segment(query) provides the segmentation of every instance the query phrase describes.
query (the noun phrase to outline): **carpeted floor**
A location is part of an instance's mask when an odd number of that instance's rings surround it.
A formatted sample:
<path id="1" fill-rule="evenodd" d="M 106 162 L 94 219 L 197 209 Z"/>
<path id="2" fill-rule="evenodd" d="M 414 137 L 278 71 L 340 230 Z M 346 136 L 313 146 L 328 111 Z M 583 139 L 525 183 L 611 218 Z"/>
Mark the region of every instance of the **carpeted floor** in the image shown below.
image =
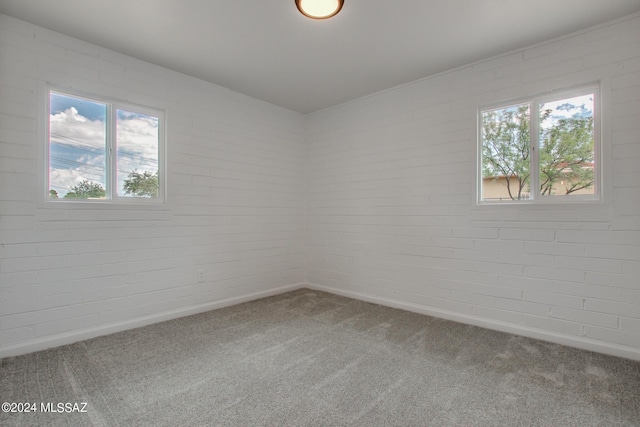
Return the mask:
<path id="1" fill-rule="evenodd" d="M 115 426 L 409 426 L 640 426 L 640 363 L 438 319 L 306 289 L 23 356 L 0 360 L 0 401 L 36 403 L 36 413 L 0 413 L 0 426 Z M 42 413 L 42 404 L 58 410 L 63 413 Z M 86 402 L 86 412 L 63 412 L 83 409 L 81 403 Z"/>

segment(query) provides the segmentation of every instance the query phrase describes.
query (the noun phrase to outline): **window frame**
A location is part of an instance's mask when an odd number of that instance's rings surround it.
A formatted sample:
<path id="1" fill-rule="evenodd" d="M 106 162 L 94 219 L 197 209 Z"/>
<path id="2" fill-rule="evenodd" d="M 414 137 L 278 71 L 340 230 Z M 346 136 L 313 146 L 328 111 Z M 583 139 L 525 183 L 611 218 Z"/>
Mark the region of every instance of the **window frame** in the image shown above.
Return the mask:
<path id="1" fill-rule="evenodd" d="M 601 82 L 596 82 L 573 87 L 545 92 L 537 95 L 488 104 L 479 106 L 477 112 L 477 143 L 476 204 L 493 206 L 504 205 L 525 205 L 532 204 L 539 205 L 566 204 L 597 202 L 603 201 L 602 165 L 603 161 L 602 150 L 602 125 L 603 119 L 601 107 Z M 589 94 L 592 93 L 594 98 L 593 107 L 594 167 L 594 194 L 552 195 L 539 195 L 540 164 L 539 160 L 540 130 L 539 121 L 540 105 L 542 104 Z M 530 108 L 529 151 L 529 168 L 530 174 L 529 183 L 531 198 L 518 200 L 483 200 L 483 177 L 482 173 L 483 159 L 483 135 L 482 116 L 484 112 L 518 106 L 527 104 Z"/>
<path id="2" fill-rule="evenodd" d="M 77 203 L 86 204 L 136 204 L 157 205 L 166 204 L 166 175 L 166 114 L 164 110 L 156 108 L 72 89 L 47 84 L 45 105 L 44 168 L 44 190 L 43 194 L 45 202 L 57 204 Z M 80 199 L 50 198 L 51 149 L 51 94 L 62 95 L 106 105 L 105 134 L 105 198 L 99 199 L 90 198 L 86 199 Z M 158 119 L 158 197 L 126 196 L 118 195 L 118 174 L 117 113 L 120 110 L 152 116 Z"/>

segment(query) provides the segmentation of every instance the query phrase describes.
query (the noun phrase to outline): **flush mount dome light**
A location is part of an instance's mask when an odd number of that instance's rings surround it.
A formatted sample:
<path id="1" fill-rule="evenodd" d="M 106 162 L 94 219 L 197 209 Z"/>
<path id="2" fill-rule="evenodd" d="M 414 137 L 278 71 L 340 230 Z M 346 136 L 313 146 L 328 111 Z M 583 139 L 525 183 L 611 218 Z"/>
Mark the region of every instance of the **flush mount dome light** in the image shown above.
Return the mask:
<path id="1" fill-rule="evenodd" d="M 344 0 L 295 0 L 295 3 L 299 11 L 306 16 L 313 19 L 326 19 L 335 16 L 341 9 L 344 3 Z"/>

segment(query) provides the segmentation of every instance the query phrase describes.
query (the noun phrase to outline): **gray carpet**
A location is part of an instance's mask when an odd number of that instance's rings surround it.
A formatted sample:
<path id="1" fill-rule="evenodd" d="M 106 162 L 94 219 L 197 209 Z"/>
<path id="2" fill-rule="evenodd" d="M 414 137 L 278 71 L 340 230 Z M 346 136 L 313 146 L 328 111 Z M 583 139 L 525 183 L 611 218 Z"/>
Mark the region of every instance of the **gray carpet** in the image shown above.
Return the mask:
<path id="1" fill-rule="evenodd" d="M 92 426 L 175 426 L 184 425 L 237 426 L 640 426 L 640 363 L 438 319 L 306 289 L 23 356 L 0 360 L 0 400 L 4 402 L 36 402 L 38 413 L 0 413 L 1 426 Z M 86 413 L 41 413 L 40 403 L 87 402 Z"/>

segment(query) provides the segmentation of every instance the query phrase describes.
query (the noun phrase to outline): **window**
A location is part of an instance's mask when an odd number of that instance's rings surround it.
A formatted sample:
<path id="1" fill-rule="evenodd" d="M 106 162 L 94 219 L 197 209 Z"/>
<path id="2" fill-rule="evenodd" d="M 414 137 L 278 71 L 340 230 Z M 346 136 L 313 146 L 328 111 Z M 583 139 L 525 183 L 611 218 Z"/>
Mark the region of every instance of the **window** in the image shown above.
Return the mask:
<path id="1" fill-rule="evenodd" d="M 49 94 L 48 157 L 47 191 L 49 200 L 118 201 L 162 201 L 164 197 L 163 154 L 163 113 L 143 107 L 89 98 L 51 90 Z"/>
<path id="2" fill-rule="evenodd" d="M 479 199 L 480 203 L 526 201 L 532 202 L 580 200 L 596 200 L 600 197 L 598 181 L 600 167 L 598 157 L 599 109 L 597 105 L 598 89 L 596 85 L 575 90 L 559 92 L 534 98 L 530 100 L 480 110 L 479 125 L 480 140 Z"/>

